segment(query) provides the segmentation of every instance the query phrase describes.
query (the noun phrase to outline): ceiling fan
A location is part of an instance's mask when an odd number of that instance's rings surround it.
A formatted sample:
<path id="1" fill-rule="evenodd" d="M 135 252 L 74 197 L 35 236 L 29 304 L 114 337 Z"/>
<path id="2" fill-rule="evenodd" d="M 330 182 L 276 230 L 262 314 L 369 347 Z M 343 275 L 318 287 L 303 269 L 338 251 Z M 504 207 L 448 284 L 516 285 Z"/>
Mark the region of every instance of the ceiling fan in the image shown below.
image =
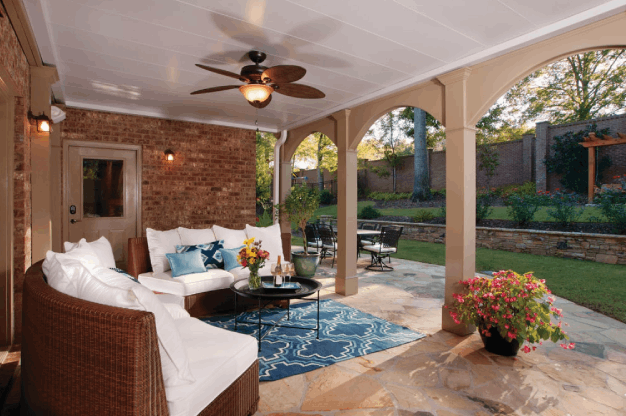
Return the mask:
<path id="1" fill-rule="evenodd" d="M 292 83 L 304 77 L 306 70 L 300 66 L 286 65 L 280 65 L 269 68 L 260 65 L 266 58 L 266 54 L 258 51 L 249 51 L 248 56 L 255 64 L 244 66 L 239 74 L 199 64 L 195 65 L 201 68 L 222 75 L 237 79 L 247 84 L 243 85 L 229 85 L 198 90 L 191 93 L 193 95 L 216 92 L 238 88 L 250 104 L 257 108 L 265 108 L 271 101 L 271 94 L 275 91 L 281 94 L 296 98 L 313 99 L 325 98 L 325 94 L 321 90 L 305 85 Z"/>

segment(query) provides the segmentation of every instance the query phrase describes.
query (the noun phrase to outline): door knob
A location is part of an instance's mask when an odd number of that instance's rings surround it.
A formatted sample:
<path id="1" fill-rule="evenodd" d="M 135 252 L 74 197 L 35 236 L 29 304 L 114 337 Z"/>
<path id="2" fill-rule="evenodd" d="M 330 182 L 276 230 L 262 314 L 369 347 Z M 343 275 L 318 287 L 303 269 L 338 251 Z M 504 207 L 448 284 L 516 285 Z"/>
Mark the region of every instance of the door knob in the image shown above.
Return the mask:
<path id="1" fill-rule="evenodd" d="M 72 224 L 74 224 L 81 221 L 79 220 L 71 219 L 70 222 Z"/>

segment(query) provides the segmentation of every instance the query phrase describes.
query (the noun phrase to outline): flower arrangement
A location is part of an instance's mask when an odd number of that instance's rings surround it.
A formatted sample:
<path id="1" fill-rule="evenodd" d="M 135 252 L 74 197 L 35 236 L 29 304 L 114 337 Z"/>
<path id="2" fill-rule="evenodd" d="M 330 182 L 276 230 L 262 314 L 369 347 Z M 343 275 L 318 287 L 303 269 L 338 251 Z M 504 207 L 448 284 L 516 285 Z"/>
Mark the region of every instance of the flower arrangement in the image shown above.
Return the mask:
<path id="1" fill-rule="evenodd" d="M 555 299 L 545 284 L 545 280 L 536 278 L 532 272 L 521 275 L 509 270 L 494 273 L 493 278 L 477 277 L 459 282 L 469 289 L 466 294 L 453 294 L 455 301 L 449 312 L 455 323 L 473 324 L 478 328 L 482 336 L 488 338 L 498 334 L 509 343 L 517 341 L 520 346 L 526 342 L 521 351 L 527 353 L 536 349 L 535 343 L 542 344 L 543 340 L 549 340 L 556 342 L 569 338 L 563 330 L 562 311 L 553 305 Z M 565 349 L 574 349 L 575 343 L 563 343 L 559 345 Z M 552 324 L 552 317 L 557 318 L 558 322 Z"/>
<path id="2" fill-rule="evenodd" d="M 237 257 L 237 261 L 245 268 L 247 267 L 250 271 L 249 284 L 250 289 L 258 289 L 262 283 L 258 271 L 264 266 L 265 261 L 269 259 L 269 252 L 261 249 L 261 241 L 255 242 L 255 238 L 253 237 L 243 241 L 244 247 L 241 248 Z"/>

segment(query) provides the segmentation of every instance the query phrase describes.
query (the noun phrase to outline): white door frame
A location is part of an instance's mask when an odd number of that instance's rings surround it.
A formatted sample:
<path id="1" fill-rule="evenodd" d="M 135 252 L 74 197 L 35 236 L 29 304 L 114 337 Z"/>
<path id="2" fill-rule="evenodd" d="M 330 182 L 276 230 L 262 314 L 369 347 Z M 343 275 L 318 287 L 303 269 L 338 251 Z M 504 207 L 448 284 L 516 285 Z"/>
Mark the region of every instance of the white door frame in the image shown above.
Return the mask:
<path id="1" fill-rule="evenodd" d="M 69 179 L 69 146 L 119 150 L 128 150 L 136 152 L 136 170 L 137 184 L 135 197 L 137 202 L 136 217 L 136 234 L 138 237 L 142 236 L 142 201 L 141 197 L 142 177 L 142 145 L 133 145 L 114 143 L 106 143 L 87 141 L 63 140 L 63 181 L 63 194 L 62 229 L 63 241 L 69 241 L 69 205 L 68 201 Z"/>
<path id="2" fill-rule="evenodd" d="M 0 223 L 5 224 L 0 229 L 0 312 L 3 316 L 0 320 L 0 346 L 12 345 L 14 334 L 14 258 L 13 254 L 14 244 L 13 190 L 14 152 L 14 134 L 15 88 L 11 83 L 11 79 L 4 66 L 0 65 L 0 136 L 7 139 L 0 141 Z"/>

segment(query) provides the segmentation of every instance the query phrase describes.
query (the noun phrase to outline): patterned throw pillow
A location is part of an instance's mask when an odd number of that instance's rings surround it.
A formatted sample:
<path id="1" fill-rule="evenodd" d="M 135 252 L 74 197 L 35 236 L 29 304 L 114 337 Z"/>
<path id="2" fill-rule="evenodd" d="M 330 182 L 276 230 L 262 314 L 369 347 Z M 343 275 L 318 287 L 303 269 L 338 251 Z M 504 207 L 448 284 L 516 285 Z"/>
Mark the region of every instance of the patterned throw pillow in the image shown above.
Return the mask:
<path id="1" fill-rule="evenodd" d="M 112 270 L 123 275 L 128 278 L 137 283 L 141 283 L 136 278 L 129 274 L 125 271 L 121 269 L 117 268 L 110 268 L 110 270 Z"/>
<path id="2" fill-rule="evenodd" d="M 224 263 L 222 255 L 219 250 L 219 249 L 223 248 L 224 240 L 219 240 L 211 243 L 192 245 L 176 245 L 176 253 L 183 253 L 193 251 L 200 250 L 202 259 L 205 266 L 208 269 L 224 268 Z"/>

